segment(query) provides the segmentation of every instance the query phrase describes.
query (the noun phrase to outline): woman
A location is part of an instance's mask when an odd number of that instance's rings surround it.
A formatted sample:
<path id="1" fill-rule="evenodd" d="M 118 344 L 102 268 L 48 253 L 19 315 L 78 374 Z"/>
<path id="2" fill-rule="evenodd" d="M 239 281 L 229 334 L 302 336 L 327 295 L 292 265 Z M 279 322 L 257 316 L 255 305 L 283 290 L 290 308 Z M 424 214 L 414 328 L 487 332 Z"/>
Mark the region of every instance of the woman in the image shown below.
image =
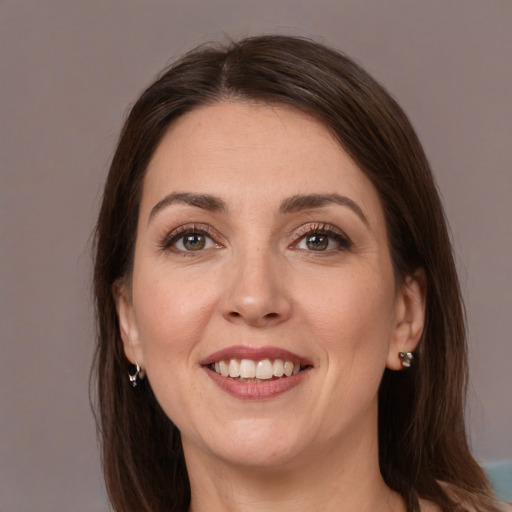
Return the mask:
<path id="1" fill-rule="evenodd" d="M 95 288 L 99 330 L 96 364 L 99 398 L 99 417 L 106 484 L 115 511 L 291 510 L 400 511 L 497 510 L 483 472 L 469 453 L 463 417 L 466 359 L 463 307 L 442 207 L 425 155 L 406 116 L 383 88 L 347 57 L 308 40 L 267 35 L 234 43 L 225 48 L 203 47 L 189 53 L 158 78 L 140 97 L 125 123 L 106 184 L 96 235 Z"/>

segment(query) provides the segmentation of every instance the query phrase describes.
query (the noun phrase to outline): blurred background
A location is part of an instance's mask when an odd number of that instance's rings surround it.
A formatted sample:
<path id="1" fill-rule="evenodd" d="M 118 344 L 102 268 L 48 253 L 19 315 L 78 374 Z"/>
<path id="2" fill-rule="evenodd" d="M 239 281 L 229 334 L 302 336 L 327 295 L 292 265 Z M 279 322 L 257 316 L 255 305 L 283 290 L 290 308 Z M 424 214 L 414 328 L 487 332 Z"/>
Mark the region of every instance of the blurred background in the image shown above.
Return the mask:
<path id="1" fill-rule="evenodd" d="M 512 60 L 512 2 L 508 0 L 277 0 L 190 0 L 186 1 L 126 0 L 0 0 L 0 511 L 5 512 L 102 512 L 108 510 L 101 474 L 98 445 L 88 397 L 88 379 L 94 336 L 90 289 L 91 238 L 102 187 L 127 108 L 162 68 L 182 53 L 205 41 L 276 32 L 310 37 L 346 52 L 380 80 L 401 103 L 418 131 L 437 177 L 453 232 L 454 245 L 468 312 L 471 374 L 468 420 L 474 452 L 479 460 L 496 464 L 512 457 Z"/>

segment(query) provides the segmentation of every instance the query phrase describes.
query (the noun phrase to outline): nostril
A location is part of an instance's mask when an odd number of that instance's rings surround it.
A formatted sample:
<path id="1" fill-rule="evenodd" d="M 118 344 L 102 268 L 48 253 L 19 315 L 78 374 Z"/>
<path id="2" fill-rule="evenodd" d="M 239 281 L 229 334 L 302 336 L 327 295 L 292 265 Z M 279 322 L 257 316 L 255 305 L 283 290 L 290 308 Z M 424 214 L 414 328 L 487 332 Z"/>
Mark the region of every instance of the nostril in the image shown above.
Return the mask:
<path id="1" fill-rule="evenodd" d="M 245 318 L 250 321 L 256 321 L 256 318 L 252 318 L 251 315 L 246 315 L 242 313 L 236 311 L 232 311 L 228 313 L 228 317 L 232 319 L 236 319 Z M 272 312 L 259 317 L 263 320 L 268 320 L 266 321 L 273 320 L 279 318 L 279 314 L 275 312 Z"/>

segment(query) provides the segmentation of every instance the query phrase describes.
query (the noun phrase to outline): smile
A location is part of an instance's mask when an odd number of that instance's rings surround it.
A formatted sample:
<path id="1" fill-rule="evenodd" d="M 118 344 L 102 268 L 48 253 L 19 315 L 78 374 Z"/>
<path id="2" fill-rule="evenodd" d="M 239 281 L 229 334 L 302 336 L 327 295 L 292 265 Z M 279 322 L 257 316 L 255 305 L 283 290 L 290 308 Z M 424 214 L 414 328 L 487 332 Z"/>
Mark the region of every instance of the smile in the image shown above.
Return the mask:
<path id="1" fill-rule="evenodd" d="M 243 346 L 234 346 L 219 351 L 209 356 L 200 363 L 202 367 L 217 386 L 224 391 L 238 399 L 249 400 L 263 400 L 273 398 L 300 385 L 307 373 L 314 367 L 310 361 L 287 350 L 275 347 L 265 347 L 255 348 Z"/>
<path id="2" fill-rule="evenodd" d="M 209 367 L 221 376 L 235 379 L 241 382 L 253 382 L 266 381 L 290 376 L 298 374 L 302 369 L 300 364 L 278 358 L 271 360 L 267 358 L 257 361 L 246 359 L 236 359 L 222 360 L 211 364 Z"/>

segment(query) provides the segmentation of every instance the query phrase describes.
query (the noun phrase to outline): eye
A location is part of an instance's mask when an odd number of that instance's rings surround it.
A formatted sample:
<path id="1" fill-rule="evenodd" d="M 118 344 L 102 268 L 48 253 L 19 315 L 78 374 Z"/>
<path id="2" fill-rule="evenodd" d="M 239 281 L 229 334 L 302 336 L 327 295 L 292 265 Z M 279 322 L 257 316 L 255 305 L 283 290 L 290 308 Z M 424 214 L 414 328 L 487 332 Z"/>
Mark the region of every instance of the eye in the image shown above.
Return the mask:
<path id="1" fill-rule="evenodd" d="M 309 226 L 306 233 L 301 236 L 299 240 L 294 246 L 294 248 L 307 251 L 324 252 L 347 250 L 351 248 L 352 244 L 351 240 L 342 232 L 336 228 L 322 224 L 322 225 Z"/>
<path id="2" fill-rule="evenodd" d="M 314 234 L 304 237 L 303 242 L 309 250 L 319 251 L 323 251 L 328 249 L 330 241 L 329 237 L 324 234 Z"/>
<path id="3" fill-rule="evenodd" d="M 215 245 L 211 239 L 205 235 L 201 233 L 188 233 L 182 237 L 177 240 L 174 245 L 176 249 L 180 250 L 193 251 L 198 251 L 207 248 L 209 248 Z"/>
<path id="4" fill-rule="evenodd" d="M 220 248 L 221 246 L 215 242 L 207 228 L 188 227 L 184 226 L 172 231 L 163 241 L 161 244 L 161 249 L 170 251 L 183 253 L 190 252 L 197 252 L 214 248 Z"/>

